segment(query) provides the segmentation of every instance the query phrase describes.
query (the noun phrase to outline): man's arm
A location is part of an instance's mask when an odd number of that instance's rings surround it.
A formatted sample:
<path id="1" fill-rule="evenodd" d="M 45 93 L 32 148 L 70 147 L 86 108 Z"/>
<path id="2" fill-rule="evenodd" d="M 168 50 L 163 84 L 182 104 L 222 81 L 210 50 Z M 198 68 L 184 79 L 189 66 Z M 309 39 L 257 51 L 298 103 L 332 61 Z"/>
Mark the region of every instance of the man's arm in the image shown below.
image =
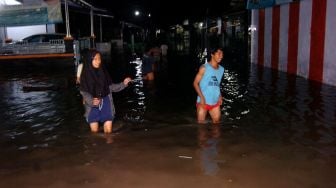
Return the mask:
<path id="1" fill-rule="evenodd" d="M 204 64 L 203 66 L 201 66 L 196 76 L 195 77 L 193 84 L 194 88 L 196 92 L 200 98 L 200 104 L 205 104 L 205 99 L 201 91 L 199 84 L 204 74 L 205 70 Z"/>

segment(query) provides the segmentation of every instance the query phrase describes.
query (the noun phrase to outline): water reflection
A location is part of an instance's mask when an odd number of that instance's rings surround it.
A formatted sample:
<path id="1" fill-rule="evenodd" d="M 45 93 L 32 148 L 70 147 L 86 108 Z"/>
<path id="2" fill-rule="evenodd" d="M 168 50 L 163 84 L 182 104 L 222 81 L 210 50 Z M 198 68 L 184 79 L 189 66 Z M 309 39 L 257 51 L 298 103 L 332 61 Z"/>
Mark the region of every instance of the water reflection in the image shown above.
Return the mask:
<path id="1" fill-rule="evenodd" d="M 247 72 L 225 65 L 225 75 L 221 87 L 224 103 L 222 107 L 222 127 L 235 127 L 245 134 L 258 140 L 279 140 L 284 143 L 310 147 L 319 152 L 329 156 L 336 155 L 336 88 L 308 81 L 302 78 L 281 73 L 251 65 Z M 0 69 L 0 119 L 2 123 L 0 127 L 0 145 L 4 151 L 29 150 L 36 148 L 51 148 L 70 143 L 78 143 L 78 148 L 83 148 L 86 142 L 91 142 L 84 139 L 90 136 L 84 119 L 80 96 L 77 89 L 73 86 L 63 87 L 68 79 L 75 72 L 71 68 L 67 71 L 44 70 L 38 69 L 34 70 L 26 69 L 19 70 L 15 68 L 12 70 Z M 195 104 L 196 96 L 192 87 L 193 72 L 188 73 L 184 72 L 177 74 L 170 72 L 172 84 L 160 85 L 155 92 L 151 91 L 142 80 L 141 69 L 141 61 L 136 60 L 131 63 L 134 70 L 134 83 L 124 92 L 116 93 L 116 101 L 117 116 L 121 116 L 122 121 L 142 130 L 151 127 L 160 128 L 164 126 L 174 126 L 193 123 L 196 119 L 195 110 Z M 39 87 L 46 90 L 33 90 L 27 91 L 23 90 L 24 86 Z"/>
<path id="2" fill-rule="evenodd" d="M 217 159 L 218 155 L 218 147 L 219 139 L 221 135 L 221 126 L 219 125 L 213 125 L 208 127 L 207 125 L 200 125 L 198 131 L 198 138 L 200 149 L 200 161 L 203 172 L 206 175 L 210 175 L 212 176 L 217 174 L 220 169 L 219 164 L 218 166 L 219 160 Z"/>
<path id="3" fill-rule="evenodd" d="M 133 91 L 130 94 L 127 100 L 127 107 L 129 107 L 131 111 L 125 114 L 123 119 L 130 122 L 137 123 L 142 123 L 144 120 L 144 116 L 146 109 L 145 101 L 146 99 L 144 84 L 144 82 L 142 78 L 142 62 L 140 58 L 134 59 L 136 60 L 129 62 L 134 65 L 135 73 L 132 86 Z"/>
<path id="4" fill-rule="evenodd" d="M 222 91 L 225 101 L 223 109 L 223 113 L 225 113 L 224 122 L 233 123 L 250 134 L 260 138 L 277 138 L 288 144 L 308 145 L 321 153 L 329 155 L 335 155 L 335 149 L 336 137 L 335 133 L 336 121 L 336 88 L 307 80 L 302 78 L 265 68 L 252 65 L 247 79 L 242 78 L 238 70 L 228 68 L 225 73 L 225 80 L 222 86 Z"/>
<path id="5" fill-rule="evenodd" d="M 79 118 L 72 118 L 73 115 L 81 118 L 81 108 L 76 105 L 77 101 L 73 99 L 77 97 L 75 88 L 70 87 L 68 81 L 71 81 L 72 70 L 71 67 L 68 71 L 60 70 L 48 70 L 40 69 L 35 71 L 18 67 L 11 67 L 14 69 L 2 69 L 0 86 L 2 90 L 0 93 L 0 101 L 2 105 L 0 107 L 0 118 L 3 123 L 0 127 L 1 143 L 5 149 L 11 148 L 7 145 L 11 145 L 18 150 L 31 150 L 37 148 L 46 148 L 52 145 L 58 145 L 61 137 L 69 132 L 73 126 L 66 126 L 75 122 L 77 125 L 80 121 Z M 29 91 L 24 89 L 29 87 Z"/>

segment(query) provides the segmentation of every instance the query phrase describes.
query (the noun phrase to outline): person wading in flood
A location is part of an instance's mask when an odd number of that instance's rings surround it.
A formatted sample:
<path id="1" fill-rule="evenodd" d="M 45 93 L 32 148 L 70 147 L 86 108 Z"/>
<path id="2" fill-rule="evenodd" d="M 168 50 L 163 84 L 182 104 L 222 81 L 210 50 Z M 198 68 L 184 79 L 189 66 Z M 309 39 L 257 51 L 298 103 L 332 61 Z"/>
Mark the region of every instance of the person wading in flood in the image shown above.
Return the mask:
<path id="1" fill-rule="evenodd" d="M 97 133 L 99 130 L 99 123 L 103 123 L 104 127 L 104 133 L 108 134 L 112 132 L 112 123 L 115 116 L 115 112 L 113 100 L 112 96 L 112 92 L 117 92 L 123 90 L 128 84 L 131 80 L 131 78 L 125 78 L 123 82 L 116 84 L 112 83 L 110 76 L 104 65 L 102 64 L 101 59 L 101 53 L 95 50 L 90 50 L 87 55 L 87 59 L 84 63 L 83 70 L 80 77 L 80 92 L 83 97 L 84 101 L 85 109 L 85 117 L 90 126 L 92 132 Z"/>
<path id="2" fill-rule="evenodd" d="M 223 50 L 218 47 L 210 50 L 211 54 L 211 58 L 209 62 L 204 64 L 200 67 L 198 72 L 194 80 L 193 84 L 194 88 L 197 93 L 197 105 L 196 103 L 197 111 L 197 117 L 198 123 L 205 124 L 205 119 L 208 111 L 210 115 L 214 124 L 219 124 L 221 116 L 220 106 L 222 103 L 222 98 L 220 90 L 220 85 L 224 71 L 224 68 L 219 64 L 223 58 Z"/>

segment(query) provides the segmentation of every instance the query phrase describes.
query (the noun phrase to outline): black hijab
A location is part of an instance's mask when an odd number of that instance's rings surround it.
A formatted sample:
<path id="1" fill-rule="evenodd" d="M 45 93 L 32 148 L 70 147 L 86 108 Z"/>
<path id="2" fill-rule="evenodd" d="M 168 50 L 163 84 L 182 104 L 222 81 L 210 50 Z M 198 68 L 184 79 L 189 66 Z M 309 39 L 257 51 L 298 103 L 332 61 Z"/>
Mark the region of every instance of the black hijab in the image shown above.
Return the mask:
<path id="1" fill-rule="evenodd" d="M 108 72 L 102 62 L 101 63 L 99 68 L 94 68 L 92 64 L 92 62 L 96 54 L 100 54 L 98 51 L 94 50 L 91 50 L 87 51 L 87 55 L 84 55 L 85 58 L 83 66 L 83 70 L 80 77 L 80 90 L 90 93 L 94 98 L 101 98 L 107 96 L 110 92 L 109 87 L 112 83 L 111 79 Z"/>

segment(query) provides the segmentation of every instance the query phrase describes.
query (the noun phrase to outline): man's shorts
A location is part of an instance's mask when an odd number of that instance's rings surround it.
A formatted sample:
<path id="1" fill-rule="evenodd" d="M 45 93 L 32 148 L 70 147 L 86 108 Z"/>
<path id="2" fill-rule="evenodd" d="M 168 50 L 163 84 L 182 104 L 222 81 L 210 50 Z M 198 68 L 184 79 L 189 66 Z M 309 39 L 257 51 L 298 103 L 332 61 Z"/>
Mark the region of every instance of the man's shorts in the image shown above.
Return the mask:
<path id="1" fill-rule="evenodd" d="M 203 106 L 203 108 L 209 111 L 219 106 L 220 106 L 220 99 L 216 104 L 212 105 L 206 104 Z M 199 107 L 200 103 L 198 103 L 197 102 L 196 107 Z"/>

